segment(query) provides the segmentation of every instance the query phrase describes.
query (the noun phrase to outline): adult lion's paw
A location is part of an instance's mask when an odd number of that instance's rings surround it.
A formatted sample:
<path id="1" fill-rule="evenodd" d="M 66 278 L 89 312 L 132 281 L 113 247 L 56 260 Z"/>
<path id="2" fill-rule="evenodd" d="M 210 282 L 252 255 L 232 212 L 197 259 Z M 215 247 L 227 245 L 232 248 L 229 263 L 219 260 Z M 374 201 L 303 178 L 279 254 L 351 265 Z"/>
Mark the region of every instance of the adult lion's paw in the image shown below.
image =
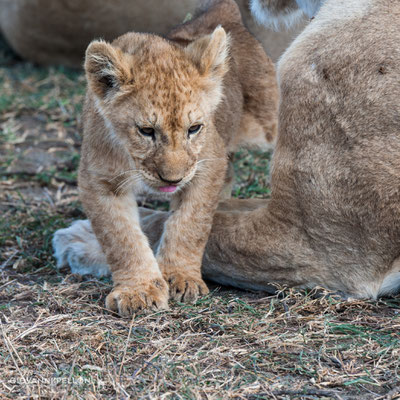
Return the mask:
<path id="1" fill-rule="evenodd" d="M 185 302 L 192 302 L 196 301 L 199 297 L 203 296 L 209 293 L 209 290 L 204 282 L 201 277 L 193 276 L 182 271 L 183 272 L 176 272 L 168 273 L 164 274 L 164 277 L 167 281 L 169 285 L 169 289 L 170 297 L 176 301 Z"/>
<path id="2" fill-rule="evenodd" d="M 111 310 L 117 312 L 124 317 L 128 317 L 137 311 L 144 310 L 164 310 L 168 309 L 168 286 L 162 278 L 157 278 L 140 285 L 136 285 L 129 283 L 117 285 L 106 298 L 106 307 Z"/>

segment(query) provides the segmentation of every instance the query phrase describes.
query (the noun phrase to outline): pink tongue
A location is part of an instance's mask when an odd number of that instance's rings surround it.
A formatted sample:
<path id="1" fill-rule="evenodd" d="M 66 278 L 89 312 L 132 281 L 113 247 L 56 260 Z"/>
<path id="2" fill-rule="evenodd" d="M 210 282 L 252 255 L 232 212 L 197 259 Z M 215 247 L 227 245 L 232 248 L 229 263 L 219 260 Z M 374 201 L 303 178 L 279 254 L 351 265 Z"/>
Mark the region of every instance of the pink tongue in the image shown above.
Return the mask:
<path id="1" fill-rule="evenodd" d="M 163 186 L 165 187 L 160 187 L 159 190 L 163 192 L 166 192 L 171 193 L 175 191 L 177 187 L 175 186 Z"/>

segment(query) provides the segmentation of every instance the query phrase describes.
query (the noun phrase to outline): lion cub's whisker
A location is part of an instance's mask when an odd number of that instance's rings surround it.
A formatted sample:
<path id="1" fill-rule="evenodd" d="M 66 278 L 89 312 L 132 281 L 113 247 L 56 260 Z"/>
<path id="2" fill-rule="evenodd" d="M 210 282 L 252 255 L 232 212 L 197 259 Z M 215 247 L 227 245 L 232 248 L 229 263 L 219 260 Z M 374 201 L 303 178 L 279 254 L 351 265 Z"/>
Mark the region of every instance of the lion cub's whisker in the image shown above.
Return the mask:
<path id="1" fill-rule="evenodd" d="M 115 176 L 108 181 L 111 182 L 116 179 L 122 175 L 132 172 L 141 172 L 141 170 L 137 169 L 129 169 L 131 170 L 127 170 Z"/>
<path id="2" fill-rule="evenodd" d="M 126 178 L 120 183 L 119 184 L 116 189 L 115 192 L 117 194 L 121 193 L 122 189 L 127 186 L 131 183 L 135 183 L 139 182 L 141 177 L 140 176 L 136 176 L 132 175 L 134 176 L 128 176 L 130 177 Z"/>
<path id="3" fill-rule="evenodd" d="M 207 161 L 214 161 L 218 159 L 216 158 L 211 158 L 209 159 L 203 159 L 196 162 L 196 165 L 198 165 Z"/>

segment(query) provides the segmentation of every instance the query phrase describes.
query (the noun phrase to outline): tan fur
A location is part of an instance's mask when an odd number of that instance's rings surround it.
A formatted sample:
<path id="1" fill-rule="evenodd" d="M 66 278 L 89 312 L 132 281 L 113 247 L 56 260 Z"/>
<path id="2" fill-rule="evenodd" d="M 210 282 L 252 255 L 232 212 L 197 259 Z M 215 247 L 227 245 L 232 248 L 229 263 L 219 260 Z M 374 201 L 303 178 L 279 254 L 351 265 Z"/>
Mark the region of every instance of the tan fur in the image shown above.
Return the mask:
<path id="1" fill-rule="evenodd" d="M 373 298 L 398 291 L 400 287 L 400 119 L 400 51 L 400 2 L 387 0 L 326 0 L 314 19 L 283 56 L 278 69 L 281 93 L 278 139 L 273 162 L 271 200 L 234 200 L 221 204 L 214 217 L 213 224 L 203 260 L 203 275 L 217 282 L 244 288 L 268 290 L 270 283 L 299 287 L 322 286 L 341 293 L 346 297 Z M 169 214 L 141 210 L 142 229 L 148 233 L 150 242 L 156 246 L 160 237 L 160 226 Z"/>
<path id="2" fill-rule="evenodd" d="M 170 294 L 175 300 L 191 301 L 209 291 L 201 278 L 201 261 L 211 227 L 213 215 L 225 180 L 228 154 L 249 137 L 265 144 L 274 144 L 276 133 L 277 90 L 273 66 L 260 45 L 243 27 L 237 5 L 231 0 L 214 2 L 212 7 L 196 19 L 174 30 L 169 37 L 169 41 L 155 35 L 129 33 L 117 39 L 111 44 L 101 41 L 92 42 L 86 52 L 85 66 L 88 88 L 84 110 L 84 136 L 79 174 L 79 186 L 81 200 L 110 266 L 115 287 L 106 300 L 107 307 L 127 316 L 139 308 L 167 308 L 168 286 Z M 154 254 L 140 228 L 135 196 L 145 190 L 158 194 L 166 182 L 178 182 L 176 192 L 171 196 L 173 212 L 164 225 L 162 238 Z M 200 132 L 190 136 L 187 130 L 192 126 L 201 126 Z M 154 130 L 154 135 L 144 135 L 141 128 Z M 260 71 L 254 62 L 254 57 L 265 66 Z"/>
<path id="3" fill-rule="evenodd" d="M 51 65 L 60 64 L 81 68 L 86 48 L 93 39 L 100 37 L 110 42 L 128 31 L 147 32 L 165 35 L 176 25 L 182 23 L 188 15 L 193 15 L 194 10 L 209 0 L 64 0 L 60 1 L 50 0 L 0 0 L 0 30 L 9 43 L 20 56 L 35 63 Z M 242 12 L 245 25 L 260 41 L 270 57 L 276 61 L 300 30 L 285 32 L 276 32 L 272 30 L 268 30 L 254 21 L 250 15 L 248 0 L 236 0 Z"/>

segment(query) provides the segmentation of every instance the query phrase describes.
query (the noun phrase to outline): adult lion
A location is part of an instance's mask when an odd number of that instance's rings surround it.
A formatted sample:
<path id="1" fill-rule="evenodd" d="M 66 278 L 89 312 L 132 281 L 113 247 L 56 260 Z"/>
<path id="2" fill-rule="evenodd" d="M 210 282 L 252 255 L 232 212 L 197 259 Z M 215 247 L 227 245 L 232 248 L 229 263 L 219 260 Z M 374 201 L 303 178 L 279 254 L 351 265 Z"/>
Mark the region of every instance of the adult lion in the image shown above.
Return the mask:
<path id="1" fill-rule="evenodd" d="M 195 11 L 199 7 L 210 0 L 52 0 L 0 0 L 0 30 L 16 52 L 24 58 L 40 64 L 62 64 L 75 67 L 82 67 L 85 50 L 90 41 L 100 37 L 109 41 L 129 31 L 146 32 L 165 34 Z M 285 33 L 278 33 L 255 24 L 248 9 L 248 0 L 236 0 L 240 7 L 246 25 L 255 36 L 260 40 L 270 56 L 275 60 L 279 57 L 292 39 L 299 30 Z"/>
<path id="2" fill-rule="evenodd" d="M 388 0 L 326 0 L 310 24 L 283 55 L 278 66 L 281 95 L 279 118 L 279 135 L 275 152 L 271 179 L 272 193 L 270 201 L 232 200 L 221 204 L 215 216 L 203 263 L 203 276 L 210 280 L 243 288 L 267 289 L 272 282 L 295 287 L 310 287 L 320 285 L 352 297 L 373 298 L 397 291 L 400 285 L 400 148 L 400 2 Z M 70 260 L 77 256 L 81 262 L 96 263 L 104 267 L 104 260 L 88 224 L 78 224 L 70 228 L 75 234 L 64 244 L 65 256 Z M 300 4 L 305 8 L 319 5 L 314 1 L 254 0 L 258 12 L 280 18 L 282 13 L 290 18 Z M 167 213 L 142 210 L 142 224 L 153 245 L 157 245 Z"/>

